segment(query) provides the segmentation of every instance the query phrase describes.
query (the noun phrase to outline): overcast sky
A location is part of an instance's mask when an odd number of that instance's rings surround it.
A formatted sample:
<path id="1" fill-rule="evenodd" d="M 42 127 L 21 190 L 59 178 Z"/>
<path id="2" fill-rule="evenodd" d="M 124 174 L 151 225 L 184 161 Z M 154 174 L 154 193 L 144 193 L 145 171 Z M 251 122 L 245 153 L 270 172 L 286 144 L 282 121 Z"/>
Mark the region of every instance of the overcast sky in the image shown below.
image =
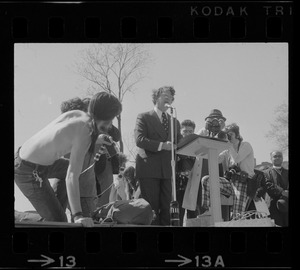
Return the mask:
<path id="1" fill-rule="evenodd" d="M 123 122 L 122 131 L 125 142 L 132 148 L 132 138 L 137 114 L 153 108 L 151 93 L 152 89 L 167 85 L 173 86 L 176 90 L 174 105 L 177 112 L 178 120 L 191 119 L 196 123 L 196 132 L 205 125 L 205 119 L 212 109 L 219 109 L 227 119 L 226 124 L 236 122 L 240 127 L 240 132 L 244 139 L 252 145 L 257 164 L 269 160 L 269 153 L 276 148 L 273 142 L 265 137 L 274 119 L 274 111 L 277 106 L 288 101 L 288 43 L 189 43 L 187 44 L 147 44 L 153 60 L 148 67 L 147 78 L 138 84 L 134 94 L 129 93 L 124 99 L 122 116 Z M 74 63 L 78 60 L 79 52 L 90 44 L 52 44 L 15 44 L 15 149 L 60 114 L 60 106 L 61 102 L 77 96 L 84 97 L 89 83 L 75 72 Z M 34 209 L 15 185 L 15 209 L 21 211 Z M 125 153 L 129 154 L 126 146 Z"/>

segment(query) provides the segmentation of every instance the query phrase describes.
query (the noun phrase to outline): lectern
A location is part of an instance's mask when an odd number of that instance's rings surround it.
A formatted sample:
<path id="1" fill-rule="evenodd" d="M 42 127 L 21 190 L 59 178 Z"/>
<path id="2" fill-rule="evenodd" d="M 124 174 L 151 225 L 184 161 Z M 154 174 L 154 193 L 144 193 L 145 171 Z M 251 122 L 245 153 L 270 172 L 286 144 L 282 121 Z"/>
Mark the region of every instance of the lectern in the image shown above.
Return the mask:
<path id="1" fill-rule="evenodd" d="M 208 159 L 209 173 L 210 195 L 211 208 L 213 223 L 222 221 L 221 207 L 220 190 L 219 176 L 218 159 L 219 154 L 223 151 L 229 148 L 229 142 L 216 138 L 207 137 L 195 134 L 191 134 L 182 139 L 179 143 L 177 147 L 177 154 L 182 155 L 197 157 L 198 156 Z"/>

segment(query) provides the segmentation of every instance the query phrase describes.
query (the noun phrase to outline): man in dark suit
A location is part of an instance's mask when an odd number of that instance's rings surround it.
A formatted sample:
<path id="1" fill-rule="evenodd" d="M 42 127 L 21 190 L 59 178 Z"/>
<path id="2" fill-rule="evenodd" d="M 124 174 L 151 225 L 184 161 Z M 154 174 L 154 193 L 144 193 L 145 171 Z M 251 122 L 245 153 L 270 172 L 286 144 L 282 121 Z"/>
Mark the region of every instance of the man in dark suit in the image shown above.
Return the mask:
<path id="1" fill-rule="evenodd" d="M 270 205 L 269 209 L 271 218 L 275 220 L 275 224 L 281 226 L 288 226 L 288 193 L 289 187 L 288 170 L 282 167 L 283 157 L 281 151 L 274 151 L 269 155 L 271 155 L 271 159 L 273 166 L 265 171 L 265 188 L 267 192 L 271 199 L 270 201 Z"/>
<path id="2" fill-rule="evenodd" d="M 171 180 L 172 176 L 171 159 L 172 140 L 171 137 L 171 117 L 166 112 L 168 108 L 165 104 L 171 104 L 174 100 L 175 91 L 173 87 L 165 86 L 153 91 L 152 98 L 154 105 L 154 109 L 148 112 L 142 113 L 137 116 L 135 131 L 135 140 L 138 147 L 138 151 L 136 159 L 136 176 L 140 182 L 141 195 L 145 200 L 149 202 L 152 208 L 155 212 L 156 217 L 152 223 L 154 225 L 170 225 L 170 203 L 172 199 L 172 184 Z M 176 149 L 176 143 L 181 139 L 180 128 L 180 124 L 178 120 L 174 118 L 174 149 Z"/>

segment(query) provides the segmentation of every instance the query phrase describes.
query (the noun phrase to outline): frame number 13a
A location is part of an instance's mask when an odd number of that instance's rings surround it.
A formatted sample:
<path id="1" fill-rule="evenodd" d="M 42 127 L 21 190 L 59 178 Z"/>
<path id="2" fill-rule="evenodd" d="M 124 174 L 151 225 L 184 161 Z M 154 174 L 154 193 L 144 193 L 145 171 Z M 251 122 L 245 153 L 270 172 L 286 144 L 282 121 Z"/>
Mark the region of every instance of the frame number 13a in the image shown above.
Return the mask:
<path id="1" fill-rule="evenodd" d="M 210 256 L 206 255 L 201 257 L 197 256 L 195 257 L 196 263 L 196 267 L 225 267 L 223 259 L 221 255 L 217 256 L 216 260 L 212 260 L 212 258 Z"/>

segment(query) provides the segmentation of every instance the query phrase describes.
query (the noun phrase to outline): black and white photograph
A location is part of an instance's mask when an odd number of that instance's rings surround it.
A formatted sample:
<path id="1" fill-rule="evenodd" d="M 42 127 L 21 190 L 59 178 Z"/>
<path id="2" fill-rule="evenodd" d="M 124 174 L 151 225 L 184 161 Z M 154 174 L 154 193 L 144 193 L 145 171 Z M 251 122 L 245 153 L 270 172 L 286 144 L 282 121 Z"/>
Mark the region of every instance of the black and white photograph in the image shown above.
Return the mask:
<path id="1" fill-rule="evenodd" d="M 14 43 L 14 205 L 15 227 L 134 227 L 289 227 L 289 162 L 288 158 L 289 46 L 286 42 L 218 43 Z"/>

